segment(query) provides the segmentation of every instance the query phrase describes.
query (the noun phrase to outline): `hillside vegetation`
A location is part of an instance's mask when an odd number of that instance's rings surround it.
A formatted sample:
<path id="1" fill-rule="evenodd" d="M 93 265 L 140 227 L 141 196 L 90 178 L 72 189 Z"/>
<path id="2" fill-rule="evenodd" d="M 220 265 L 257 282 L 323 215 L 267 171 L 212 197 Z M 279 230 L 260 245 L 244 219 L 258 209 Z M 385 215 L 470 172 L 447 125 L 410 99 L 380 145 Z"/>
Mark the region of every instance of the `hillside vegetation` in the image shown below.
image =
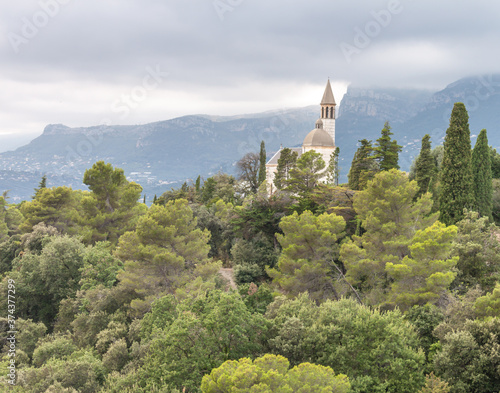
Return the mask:
<path id="1" fill-rule="evenodd" d="M 288 162 L 284 154 L 279 177 L 270 196 L 263 170 L 265 147 L 240 157 L 237 176 L 221 172 L 155 195 L 153 205 L 144 203 L 142 186 L 126 178 L 124 170 L 100 160 L 86 169 L 82 180 L 88 191 L 75 190 L 67 186 L 49 187 L 44 176 L 29 201 L 10 203 L 8 193 L 0 197 L 0 305 L 4 312 L 0 318 L 0 328 L 5 339 L 0 364 L 0 383 L 14 392 L 45 393 L 140 392 L 189 393 L 278 392 L 483 393 L 500 391 L 500 247 L 497 224 L 500 220 L 500 155 L 489 146 L 486 129 L 472 146 L 466 106 L 455 103 L 443 146 L 432 149 L 432 135 L 423 136 L 420 152 L 409 174 L 399 170 L 400 148 L 387 122 L 377 140 L 362 140 L 352 160 L 347 183 L 337 185 L 339 165 L 326 166 L 314 151 Z M 236 286 L 226 278 L 233 272 Z M 327 170 L 327 183 L 319 181 Z"/>

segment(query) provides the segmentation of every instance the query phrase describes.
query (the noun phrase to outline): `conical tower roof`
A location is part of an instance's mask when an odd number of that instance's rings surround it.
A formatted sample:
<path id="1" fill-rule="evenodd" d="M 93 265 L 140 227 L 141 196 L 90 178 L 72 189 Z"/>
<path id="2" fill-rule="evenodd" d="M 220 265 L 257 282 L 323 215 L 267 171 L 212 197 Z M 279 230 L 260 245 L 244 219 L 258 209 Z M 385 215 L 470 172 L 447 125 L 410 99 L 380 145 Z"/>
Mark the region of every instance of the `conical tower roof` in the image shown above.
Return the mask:
<path id="1" fill-rule="evenodd" d="M 336 105 L 330 82 L 330 80 L 328 80 L 326 87 L 321 103 L 321 105 Z"/>

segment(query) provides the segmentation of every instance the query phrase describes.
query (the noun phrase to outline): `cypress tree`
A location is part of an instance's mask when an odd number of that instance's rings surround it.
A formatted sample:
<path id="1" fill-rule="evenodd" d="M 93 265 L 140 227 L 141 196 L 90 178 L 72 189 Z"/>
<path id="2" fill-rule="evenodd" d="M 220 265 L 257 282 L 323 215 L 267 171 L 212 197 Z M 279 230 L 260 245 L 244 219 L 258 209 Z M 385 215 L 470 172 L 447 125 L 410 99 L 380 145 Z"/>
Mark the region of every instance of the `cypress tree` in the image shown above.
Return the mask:
<path id="1" fill-rule="evenodd" d="M 490 146 L 491 160 L 492 178 L 495 179 L 500 179 L 500 154 L 494 148 Z"/>
<path id="2" fill-rule="evenodd" d="M 472 153 L 472 168 L 474 180 L 475 204 L 475 210 L 477 210 L 482 217 L 487 217 L 492 221 L 492 174 L 490 149 L 488 145 L 487 133 L 484 128 L 480 133 L 478 137 Z"/>
<path id="3" fill-rule="evenodd" d="M 199 175 L 196 180 L 195 185 L 195 191 L 197 195 L 200 193 L 200 187 L 201 179 L 201 175 Z"/>
<path id="4" fill-rule="evenodd" d="M 258 181 L 259 185 L 263 183 L 266 179 L 266 157 L 265 142 L 261 140 L 260 153 L 259 157 L 260 163 L 258 177 Z"/>
<path id="5" fill-rule="evenodd" d="M 468 121 L 468 113 L 463 103 L 455 103 L 451 114 L 449 127 L 447 130 L 444 145 L 444 153 L 441 171 L 441 181 L 439 202 L 440 214 L 440 221 L 447 225 L 451 225 L 456 223 L 462 219 L 464 208 L 470 209 L 473 205 L 474 199 L 472 167 L 471 162 L 471 150 L 470 133 Z"/>
<path id="6" fill-rule="evenodd" d="M 327 168 L 326 172 L 327 176 L 327 184 L 331 184 L 338 185 L 339 173 L 339 167 L 338 162 L 340 151 L 339 147 L 336 147 L 335 151 L 331 154 L 329 162 Z"/>
<path id="7" fill-rule="evenodd" d="M 436 169 L 436 165 L 435 160 L 432 154 L 431 149 L 430 135 L 426 134 L 422 139 L 422 143 L 420 153 L 416 160 L 415 169 L 415 179 L 419 188 L 415 197 L 416 199 L 427 192 L 430 191 L 429 187 L 432 179 L 435 175 Z"/>
<path id="8" fill-rule="evenodd" d="M 359 157 L 361 153 L 360 148 L 361 150 L 361 145 L 356 151 L 354 155 L 348 175 L 348 187 L 353 190 L 357 190 L 359 185 L 359 169 L 358 165 Z"/>
<path id="9" fill-rule="evenodd" d="M 386 122 L 381 132 L 381 137 L 376 140 L 376 145 L 374 149 L 375 154 L 374 158 L 379 162 L 379 167 L 381 171 L 386 171 L 394 168 L 398 169 L 400 168 L 398 164 L 399 157 L 399 153 L 402 149 L 402 146 L 398 145 L 396 140 L 391 140 L 391 135 L 393 135 L 389 122 Z"/>

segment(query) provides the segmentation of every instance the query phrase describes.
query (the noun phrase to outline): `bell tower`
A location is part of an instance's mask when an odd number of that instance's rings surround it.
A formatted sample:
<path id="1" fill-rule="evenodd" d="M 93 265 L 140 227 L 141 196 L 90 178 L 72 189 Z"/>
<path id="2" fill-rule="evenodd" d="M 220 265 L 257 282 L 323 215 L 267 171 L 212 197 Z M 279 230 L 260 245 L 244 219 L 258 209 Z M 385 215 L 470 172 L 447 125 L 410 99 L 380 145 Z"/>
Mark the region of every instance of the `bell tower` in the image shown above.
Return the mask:
<path id="1" fill-rule="evenodd" d="M 323 123 L 323 127 L 325 130 L 332 138 L 335 144 L 335 109 L 336 105 L 329 78 L 324 93 L 321 103 L 321 119 Z"/>

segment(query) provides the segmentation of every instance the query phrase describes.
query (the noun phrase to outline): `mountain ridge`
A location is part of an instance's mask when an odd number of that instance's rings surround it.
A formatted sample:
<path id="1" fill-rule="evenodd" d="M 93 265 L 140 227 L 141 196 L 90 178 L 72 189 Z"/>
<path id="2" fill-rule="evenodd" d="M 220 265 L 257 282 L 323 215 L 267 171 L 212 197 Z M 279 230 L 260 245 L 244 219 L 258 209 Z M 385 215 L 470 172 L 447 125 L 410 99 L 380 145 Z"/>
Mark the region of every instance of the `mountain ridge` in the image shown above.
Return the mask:
<path id="1" fill-rule="evenodd" d="M 160 194 L 171 186 L 179 185 L 200 175 L 206 178 L 220 171 L 235 174 L 235 164 L 245 153 L 258 151 L 261 140 L 265 141 L 269 157 L 282 146 L 298 146 L 314 125 L 320 113 L 320 105 L 299 108 L 288 108 L 251 114 L 228 116 L 200 115 L 188 115 L 140 125 L 128 125 L 80 127 L 69 127 L 62 124 L 48 124 L 41 135 L 13 151 L 0 153 L 0 189 L 10 189 L 13 200 L 28 199 L 28 184 L 35 188 L 42 174 L 50 174 L 48 186 L 63 185 L 63 180 L 76 188 L 86 188 L 82 183 L 84 171 L 101 159 L 123 169 L 129 179 L 141 183 L 150 200 L 154 194 Z M 496 109 L 500 103 L 500 75 L 462 78 L 435 93 L 427 90 L 349 87 L 339 106 L 336 128 L 336 141 L 341 150 L 341 181 L 346 181 L 346 175 L 359 140 L 364 138 L 374 141 L 379 137 L 385 122 L 389 120 L 398 143 L 404 147 L 400 157 L 401 170 L 408 170 L 420 147 L 420 139 L 429 132 L 434 147 L 442 142 L 453 103 L 462 100 L 469 106 L 471 134 L 477 134 L 481 128 L 487 128 L 491 146 L 500 148 L 500 116 Z M 16 177 L 25 176 L 21 192 L 17 192 Z M 13 177 L 6 173 L 10 172 L 18 174 Z"/>

